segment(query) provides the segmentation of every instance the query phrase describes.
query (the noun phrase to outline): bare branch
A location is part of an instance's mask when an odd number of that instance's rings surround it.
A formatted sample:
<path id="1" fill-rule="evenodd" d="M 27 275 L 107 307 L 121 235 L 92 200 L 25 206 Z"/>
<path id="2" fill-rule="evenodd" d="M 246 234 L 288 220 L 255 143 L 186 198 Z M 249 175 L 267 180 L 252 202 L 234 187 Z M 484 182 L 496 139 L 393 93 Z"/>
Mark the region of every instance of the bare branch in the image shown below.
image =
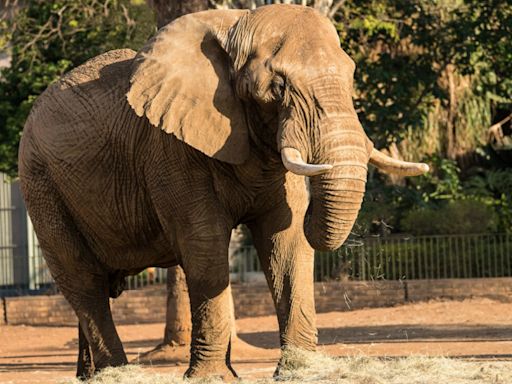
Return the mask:
<path id="1" fill-rule="evenodd" d="M 320 12 L 322 14 L 326 16 L 330 15 L 329 14 L 330 9 L 333 3 L 333 0 L 315 0 L 313 6 L 314 4 L 314 8 Z"/>
<path id="2" fill-rule="evenodd" d="M 341 7 L 343 6 L 346 1 L 347 0 L 337 0 L 331 8 L 330 13 L 329 11 L 328 17 L 331 19 L 333 19 L 336 14 Z"/>

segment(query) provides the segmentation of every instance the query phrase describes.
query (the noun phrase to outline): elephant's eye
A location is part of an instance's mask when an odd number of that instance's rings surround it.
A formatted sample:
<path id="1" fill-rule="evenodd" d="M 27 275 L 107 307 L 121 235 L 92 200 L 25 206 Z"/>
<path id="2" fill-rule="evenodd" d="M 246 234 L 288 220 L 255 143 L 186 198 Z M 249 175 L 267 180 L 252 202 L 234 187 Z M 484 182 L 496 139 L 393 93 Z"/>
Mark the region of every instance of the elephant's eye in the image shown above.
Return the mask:
<path id="1" fill-rule="evenodd" d="M 285 81 L 283 77 L 279 76 L 275 76 L 272 82 L 271 89 L 274 96 L 278 101 L 284 97 L 285 87 Z"/>

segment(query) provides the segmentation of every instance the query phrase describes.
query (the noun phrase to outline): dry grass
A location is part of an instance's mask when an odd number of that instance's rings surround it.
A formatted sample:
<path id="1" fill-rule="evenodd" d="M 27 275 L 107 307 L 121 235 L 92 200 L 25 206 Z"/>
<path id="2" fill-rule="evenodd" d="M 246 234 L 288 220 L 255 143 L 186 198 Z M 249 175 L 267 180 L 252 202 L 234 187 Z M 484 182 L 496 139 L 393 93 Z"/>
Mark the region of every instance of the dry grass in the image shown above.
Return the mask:
<path id="1" fill-rule="evenodd" d="M 384 359 L 364 357 L 332 358 L 319 353 L 314 353 L 295 350 L 288 350 L 283 354 L 287 369 L 283 369 L 278 381 L 285 381 L 290 384 L 301 383 L 373 384 L 436 384 L 440 383 L 459 384 L 512 384 L 512 362 L 488 362 L 460 360 L 447 358 L 415 357 Z M 123 367 L 106 369 L 86 383 L 91 384 L 176 384 L 191 383 L 204 384 L 221 382 L 215 379 L 203 380 L 187 380 L 168 374 L 158 374 L 134 365 Z M 239 381 L 240 384 L 266 384 L 275 383 L 275 379 L 244 379 Z M 65 384 L 78 384 L 83 382 L 74 380 L 65 382 Z"/>

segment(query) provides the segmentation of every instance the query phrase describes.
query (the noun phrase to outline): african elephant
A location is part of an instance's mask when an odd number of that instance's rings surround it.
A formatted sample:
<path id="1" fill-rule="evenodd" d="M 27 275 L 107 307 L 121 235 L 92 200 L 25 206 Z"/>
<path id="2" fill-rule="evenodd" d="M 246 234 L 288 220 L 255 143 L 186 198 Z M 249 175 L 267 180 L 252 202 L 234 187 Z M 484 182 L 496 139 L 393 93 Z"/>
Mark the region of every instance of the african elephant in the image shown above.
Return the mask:
<path id="1" fill-rule="evenodd" d="M 127 360 L 113 323 L 108 298 L 118 278 L 150 266 L 166 267 L 181 264 L 187 276 L 193 321 L 191 360 L 186 376 L 218 375 L 230 378 L 235 374 L 229 362 L 230 334 L 227 287 L 229 283 L 228 248 L 231 229 L 243 222 L 250 228 L 275 304 L 279 323 L 281 344 L 314 350 L 316 339 L 313 281 L 313 249 L 330 250 L 338 248 L 348 236 L 361 206 L 369 162 L 385 170 L 413 176 L 428 170 L 426 165 L 393 160 L 375 149 L 359 122 L 351 100 L 354 63 L 340 47 L 337 32 L 329 21 L 311 8 L 288 5 L 270 5 L 253 10 L 216 10 L 187 15 L 164 27 L 138 54 L 130 50 L 114 50 L 92 59 L 56 81 L 38 98 L 26 123 L 20 148 L 19 171 L 23 194 L 48 265 L 56 283 L 76 313 L 91 350 L 96 369 L 125 364 Z"/>

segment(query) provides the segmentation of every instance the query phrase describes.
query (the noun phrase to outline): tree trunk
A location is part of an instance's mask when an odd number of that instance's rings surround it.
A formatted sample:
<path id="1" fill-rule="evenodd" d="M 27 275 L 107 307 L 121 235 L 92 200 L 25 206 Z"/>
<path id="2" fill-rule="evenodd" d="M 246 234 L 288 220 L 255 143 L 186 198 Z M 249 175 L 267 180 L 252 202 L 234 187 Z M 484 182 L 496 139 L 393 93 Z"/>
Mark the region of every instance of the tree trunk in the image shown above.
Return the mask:
<path id="1" fill-rule="evenodd" d="M 446 69 L 448 82 L 449 96 L 449 103 L 448 116 L 446 130 L 446 136 L 447 140 L 446 147 L 446 154 L 449 159 L 456 160 L 457 150 L 456 123 L 457 111 L 457 100 L 455 78 L 454 80 L 455 74 L 454 75 L 455 70 L 453 65 L 448 65 Z"/>
<path id="2" fill-rule="evenodd" d="M 147 4 L 152 8 L 153 8 L 156 14 L 158 28 L 160 28 L 177 18 L 186 14 L 202 11 L 208 9 L 209 1 L 207 0 L 187 0 L 183 1 L 177 0 L 147 0 Z"/>
<path id="3" fill-rule="evenodd" d="M 191 321 L 190 304 L 185 275 L 183 269 L 179 266 L 168 268 L 167 273 L 167 300 L 166 323 L 164 334 L 164 344 L 173 346 L 182 345 L 189 345 L 191 340 L 191 334 L 192 326 Z"/>

